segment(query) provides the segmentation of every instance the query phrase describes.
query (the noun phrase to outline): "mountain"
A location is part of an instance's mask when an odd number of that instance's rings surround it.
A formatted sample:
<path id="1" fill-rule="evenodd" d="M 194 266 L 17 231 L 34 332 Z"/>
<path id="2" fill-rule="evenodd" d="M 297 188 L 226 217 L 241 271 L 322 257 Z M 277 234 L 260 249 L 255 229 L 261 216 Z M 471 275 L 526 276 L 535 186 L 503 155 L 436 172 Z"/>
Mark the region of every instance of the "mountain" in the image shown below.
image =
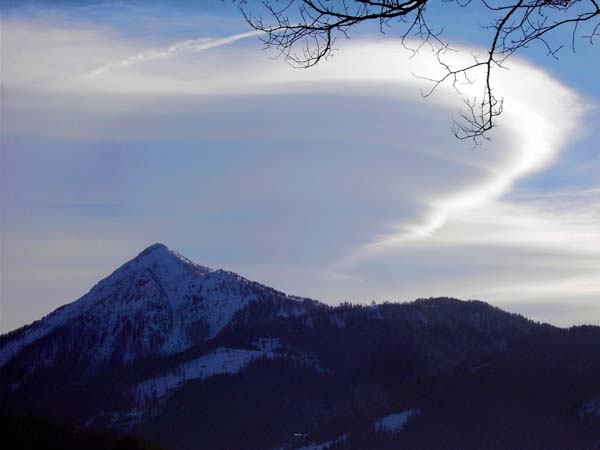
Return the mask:
<path id="1" fill-rule="evenodd" d="M 93 371 L 106 362 L 121 364 L 147 357 L 179 353 L 217 335 L 239 310 L 259 299 L 271 298 L 284 301 L 286 295 L 223 270 L 213 270 L 196 264 L 161 244 L 154 244 L 100 282 L 80 299 L 55 311 L 43 319 L 10 336 L 0 350 L 0 368 L 26 348 L 31 352 L 38 352 L 34 360 L 27 364 L 30 369 L 54 365 L 63 360 L 68 364 L 77 359 L 79 368 Z"/>
<path id="2" fill-rule="evenodd" d="M 346 304 L 334 307 L 310 299 L 291 296 L 224 270 L 214 270 L 198 265 L 161 244 L 153 244 L 92 288 L 86 295 L 30 325 L 0 337 L 0 411 L 14 416 L 33 415 L 50 418 L 64 425 L 132 433 L 172 449 L 224 449 L 421 448 L 425 449 L 600 448 L 600 330 L 594 326 L 565 330 L 537 323 L 478 301 L 439 298 L 366 306 Z"/>

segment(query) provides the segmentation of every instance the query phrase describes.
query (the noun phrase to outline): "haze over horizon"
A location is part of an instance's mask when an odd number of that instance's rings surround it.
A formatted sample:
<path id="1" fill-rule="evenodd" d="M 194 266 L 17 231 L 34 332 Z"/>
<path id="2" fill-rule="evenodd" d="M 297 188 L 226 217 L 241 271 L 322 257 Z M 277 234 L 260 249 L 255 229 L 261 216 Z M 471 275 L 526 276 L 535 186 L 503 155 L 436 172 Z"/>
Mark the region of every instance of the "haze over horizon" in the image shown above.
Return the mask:
<path id="1" fill-rule="evenodd" d="M 418 90 L 428 85 L 413 74 L 436 74 L 440 69 L 434 55 L 424 50 L 411 60 L 392 33 L 383 37 L 369 30 L 338 43 L 335 57 L 309 70 L 294 69 L 262 48 L 259 40 L 232 5 L 178 5 L 165 1 L 143 5 L 133 2 L 16 2 L 2 6 L 2 98 L 0 332 L 10 331 L 80 297 L 96 283 L 153 242 L 160 242 L 202 265 L 230 270 L 282 291 L 335 304 L 339 302 L 406 301 L 435 295 L 480 300 L 557 325 L 600 324 L 600 132 L 596 115 L 600 94 L 599 84 L 576 64 L 598 71 L 600 64 L 583 50 L 558 62 L 529 54 L 509 61 L 510 70 L 497 74 L 496 85 L 506 106 L 490 141 L 477 148 L 456 140 L 448 128 L 462 101 L 449 86 L 424 100 Z M 450 28 L 448 38 L 462 43 L 457 62 L 481 48 L 471 35 Z"/>

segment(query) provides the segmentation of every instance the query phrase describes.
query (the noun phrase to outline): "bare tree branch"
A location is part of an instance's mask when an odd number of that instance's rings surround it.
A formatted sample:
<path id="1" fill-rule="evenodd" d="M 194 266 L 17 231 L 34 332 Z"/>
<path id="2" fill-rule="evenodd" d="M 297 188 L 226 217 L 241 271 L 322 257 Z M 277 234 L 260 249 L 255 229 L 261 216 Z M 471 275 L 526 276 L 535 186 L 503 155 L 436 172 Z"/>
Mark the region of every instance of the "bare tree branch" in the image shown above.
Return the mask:
<path id="1" fill-rule="evenodd" d="M 338 36 L 349 37 L 350 29 L 364 22 L 377 22 L 382 33 L 397 23 L 401 30 L 402 44 L 412 52 L 417 52 L 425 44 L 432 45 L 445 72 L 441 78 L 429 81 L 433 83 L 431 90 L 423 94 L 429 96 L 442 84 L 450 82 L 456 90 L 460 83 L 472 83 L 468 74 L 478 68 L 485 69 L 485 81 L 480 98 L 465 98 L 466 110 L 453 120 L 453 134 L 460 139 L 471 139 L 477 144 L 488 137 L 488 133 L 495 125 L 495 118 L 502 113 L 503 100 L 495 95 L 493 87 L 493 73 L 504 66 L 509 57 L 534 43 L 541 44 L 549 56 L 556 58 L 564 43 L 556 45 L 550 40 L 552 33 L 558 29 L 571 28 L 569 47 L 575 52 L 577 38 L 584 38 L 591 45 L 600 34 L 600 9 L 598 0 L 262 0 L 260 11 L 241 0 L 240 8 L 245 18 L 252 27 L 265 33 L 263 41 L 267 47 L 276 49 L 279 55 L 294 65 L 306 68 L 314 66 L 331 55 Z M 441 39 L 441 30 L 431 29 L 426 18 L 427 8 L 435 7 L 440 1 L 454 4 L 459 8 L 468 8 L 479 2 L 492 16 L 491 22 L 482 28 L 490 34 L 487 56 L 482 59 L 475 56 L 473 63 L 463 67 L 452 67 L 444 61 L 444 55 L 451 50 L 448 43 Z M 408 45 L 408 38 L 422 41 L 415 49 Z"/>

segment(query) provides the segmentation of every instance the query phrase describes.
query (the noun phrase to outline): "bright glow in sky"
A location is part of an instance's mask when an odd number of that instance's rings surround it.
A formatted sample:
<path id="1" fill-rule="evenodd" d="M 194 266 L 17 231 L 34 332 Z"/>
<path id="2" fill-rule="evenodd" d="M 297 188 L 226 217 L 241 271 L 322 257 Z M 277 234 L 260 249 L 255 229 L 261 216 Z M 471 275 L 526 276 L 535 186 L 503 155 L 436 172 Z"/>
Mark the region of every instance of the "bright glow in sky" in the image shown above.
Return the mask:
<path id="1" fill-rule="evenodd" d="M 368 302 L 444 295 L 480 299 L 554 324 L 600 323 L 600 164 L 595 92 L 583 79 L 574 87 L 558 80 L 549 62 L 546 68 L 513 58 L 509 71 L 498 72 L 495 85 L 506 107 L 490 142 L 477 149 L 455 139 L 448 128 L 462 101 L 449 86 L 424 100 L 418 90 L 429 86 L 412 74 L 433 76 L 441 70 L 434 56 L 425 50 L 412 59 L 392 36 L 365 35 L 339 43 L 337 56 L 310 70 L 294 69 L 261 49 L 260 43 L 236 12 L 225 6 L 180 11 L 167 3 L 144 7 L 128 3 L 100 2 L 77 6 L 67 3 L 55 8 L 28 3 L 5 9 L 2 21 L 2 246 L 0 330 L 4 332 L 36 319 L 83 294 L 96 282 L 152 242 L 160 241 L 204 265 L 226 268 L 289 293 L 310 296 L 333 304 L 344 300 Z M 451 57 L 457 64 L 483 49 L 464 47 Z M 476 86 L 462 86 L 463 93 L 475 92 Z"/>

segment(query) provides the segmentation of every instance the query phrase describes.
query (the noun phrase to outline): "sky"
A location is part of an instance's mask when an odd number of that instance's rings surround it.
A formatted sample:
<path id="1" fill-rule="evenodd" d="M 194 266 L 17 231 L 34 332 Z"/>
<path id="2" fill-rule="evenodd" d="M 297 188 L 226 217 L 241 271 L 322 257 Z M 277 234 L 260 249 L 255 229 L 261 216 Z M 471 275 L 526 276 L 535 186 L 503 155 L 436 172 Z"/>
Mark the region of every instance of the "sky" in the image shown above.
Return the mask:
<path id="1" fill-rule="evenodd" d="M 296 69 L 265 48 L 232 2 L 163 2 L 112 1 L 8 1 L 1 4 L 1 72 L 2 78 L 0 180 L 0 333 L 22 326 L 83 295 L 101 278 L 154 242 L 161 242 L 201 264 L 230 270 L 280 290 L 334 304 L 341 302 L 406 301 L 421 297 L 446 296 L 480 300 L 560 326 L 600 322 L 600 129 L 597 112 L 600 97 L 598 48 L 581 43 L 574 52 L 562 51 L 558 62 L 533 45 L 494 75 L 495 88 L 504 101 L 504 111 L 488 141 L 477 147 L 454 138 L 449 128 L 464 99 L 448 85 L 426 99 L 419 93 L 430 85 L 418 76 L 438 77 L 441 67 L 426 48 L 413 57 L 403 49 L 395 28 L 382 35 L 370 27 L 358 28 L 350 40 L 339 39 L 334 56 L 311 69 Z M 464 64 L 485 51 L 486 35 L 479 25 L 477 8 L 464 10 L 461 22 L 447 3 L 432 10 L 432 23 L 441 25 L 457 51 L 447 55 L 451 64 Z M 477 94 L 477 84 L 461 86 L 462 95 Z M 564 33 L 556 35 L 557 43 L 570 37 Z"/>

